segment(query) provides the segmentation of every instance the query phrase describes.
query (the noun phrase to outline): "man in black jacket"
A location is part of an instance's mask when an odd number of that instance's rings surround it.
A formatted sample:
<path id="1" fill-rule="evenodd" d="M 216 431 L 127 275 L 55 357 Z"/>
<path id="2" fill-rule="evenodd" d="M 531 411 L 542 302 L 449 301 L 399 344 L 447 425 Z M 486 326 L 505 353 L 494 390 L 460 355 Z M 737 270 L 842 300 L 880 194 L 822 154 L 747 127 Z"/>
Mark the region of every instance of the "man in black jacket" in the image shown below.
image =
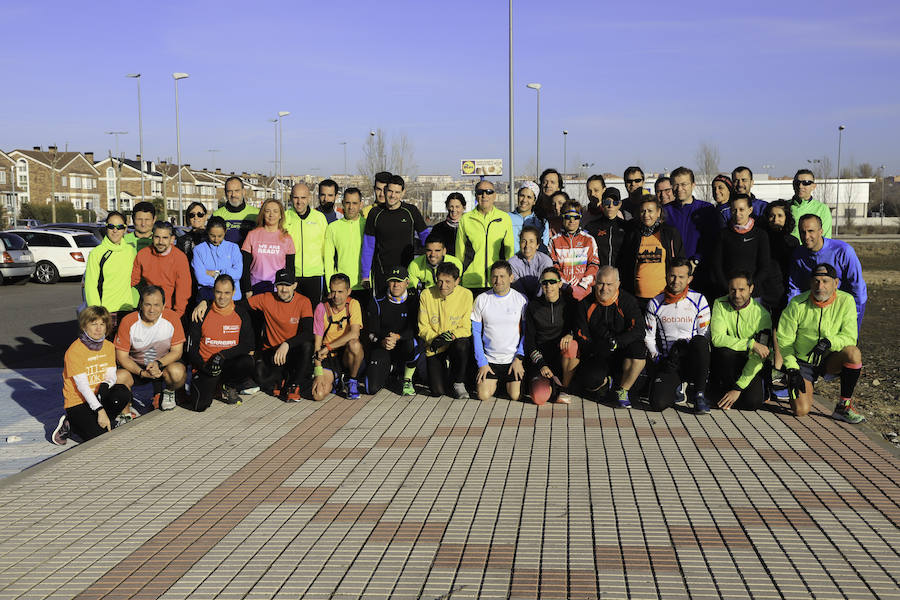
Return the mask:
<path id="1" fill-rule="evenodd" d="M 420 352 L 417 329 L 419 298 L 414 290 L 408 290 L 408 275 L 405 267 L 396 267 L 387 274 L 387 291 L 384 295 L 371 298 L 367 313 L 367 333 L 371 347 L 365 374 L 366 390 L 368 394 L 376 394 L 385 384 L 394 363 L 404 364 L 402 396 L 415 396 L 415 390 L 412 382 Z"/>
<path id="2" fill-rule="evenodd" d="M 644 367 L 646 352 L 643 342 L 644 330 L 644 319 L 637 301 L 634 296 L 620 289 L 619 270 L 610 266 L 603 266 L 599 271 L 593 294 L 581 301 L 576 319 L 575 337 L 578 342 L 580 363 L 578 371 L 578 380 L 589 395 L 595 395 L 610 383 L 610 374 L 615 371 L 619 382 L 615 389 L 615 402 L 619 408 L 631 408 L 628 394 Z"/>
<path id="3" fill-rule="evenodd" d="M 585 231 L 594 237 L 597 243 L 598 261 L 601 266 L 607 265 L 614 266 L 618 264 L 620 250 L 625 239 L 628 228 L 626 221 L 620 210 L 622 203 L 619 190 L 615 188 L 607 188 L 602 193 L 601 199 L 591 197 L 589 203 L 589 212 L 600 211 L 583 226 Z M 596 209 L 590 208 L 596 203 Z"/>

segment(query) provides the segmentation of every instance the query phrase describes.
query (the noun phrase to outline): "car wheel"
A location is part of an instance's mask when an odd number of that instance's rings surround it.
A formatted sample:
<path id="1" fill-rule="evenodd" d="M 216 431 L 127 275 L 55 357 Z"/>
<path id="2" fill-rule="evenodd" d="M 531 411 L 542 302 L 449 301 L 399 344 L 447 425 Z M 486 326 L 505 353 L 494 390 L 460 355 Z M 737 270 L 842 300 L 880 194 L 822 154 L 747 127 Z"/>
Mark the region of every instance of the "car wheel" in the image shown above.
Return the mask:
<path id="1" fill-rule="evenodd" d="M 41 261 L 37 263 L 34 278 L 39 282 L 43 284 L 51 284 L 56 283 L 59 279 L 59 274 L 57 269 L 50 261 Z"/>

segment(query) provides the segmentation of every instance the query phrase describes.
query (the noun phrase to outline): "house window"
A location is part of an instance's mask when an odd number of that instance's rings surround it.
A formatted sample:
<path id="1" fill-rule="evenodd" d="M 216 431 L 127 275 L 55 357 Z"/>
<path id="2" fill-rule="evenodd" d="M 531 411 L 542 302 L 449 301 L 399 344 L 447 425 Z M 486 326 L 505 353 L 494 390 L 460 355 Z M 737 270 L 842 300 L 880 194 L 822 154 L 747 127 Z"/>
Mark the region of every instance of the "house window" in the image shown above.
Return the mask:
<path id="1" fill-rule="evenodd" d="M 107 210 L 110 211 L 116 210 L 115 199 L 108 199 L 107 204 Z"/>
<path id="2" fill-rule="evenodd" d="M 112 167 L 108 167 L 106 171 L 107 199 L 114 199 L 117 197 L 116 188 L 115 171 Z"/>
<path id="3" fill-rule="evenodd" d="M 28 190 L 28 185 L 29 167 L 27 161 L 24 159 L 19 159 L 17 162 L 17 186 L 24 190 Z"/>
<path id="4" fill-rule="evenodd" d="M 6 182 L 6 173 L 5 169 L 0 169 L 0 184 L 5 184 Z"/>
<path id="5" fill-rule="evenodd" d="M 66 187 L 67 185 L 67 177 L 63 175 L 62 177 L 61 175 L 61 185 L 62 187 Z"/>
<path id="6" fill-rule="evenodd" d="M 162 183 L 157 181 L 151 181 L 151 194 L 156 195 L 161 195 L 162 193 Z"/>
<path id="7" fill-rule="evenodd" d="M 79 176 L 74 176 L 74 175 L 70 177 L 71 183 L 71 187 L 74 189 L 81 189 L 82 186 L 81 181 L 81 177 Z M 65 185 L 65 182 L 63 182 L 63 185 Z"/>
<path id="8" fill-rule="evenodd" d="M 73 207 L 79 211 L 82 207 L 82 201 L 78 198 L 73 198 Z"/>

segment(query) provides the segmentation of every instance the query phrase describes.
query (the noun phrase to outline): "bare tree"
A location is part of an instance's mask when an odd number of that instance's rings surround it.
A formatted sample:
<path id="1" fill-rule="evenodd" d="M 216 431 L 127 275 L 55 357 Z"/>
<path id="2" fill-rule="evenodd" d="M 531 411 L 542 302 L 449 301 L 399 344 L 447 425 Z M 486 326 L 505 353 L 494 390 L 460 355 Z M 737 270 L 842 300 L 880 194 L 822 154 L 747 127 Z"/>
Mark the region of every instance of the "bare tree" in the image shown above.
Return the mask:
<path id="1" fill-rule="evenodd" d="M 416 167 L 414 156 L 414 150 L 412 144 L 405 133 L 401 133 L 388 144 L 387 136 L 384 130 L 380 128 L 369 133 L 362 150 L 363 157 L 358 164 L 359 173 L 372 180 L 375 174 L 381 171 L 389 171 L 394 174 L 411 176 Z"/>
<path id="2" fill-rule="evenodd" d="M 825 155 L 820 159 L 813 159 L 808 161 L 817 181 L 817 189 L 814 195 L 822 201 L 827 203 L 830 185 L 828 181 L 833 175 L 833 166 L 829 156 Z"/>
<path id="3" fill-rule="evenodd" d="M 711 186 L 712 180 L 719 174 L 719 168 L 718 164 L 720 159 L 719 149 L 716 145 L 704 141 L 700 145 L 695 156 L 697 167 L 697 172 L 695 175 L 697 185 L 700 189 L 701 193 L 701 198 L 706 201 L 712 202 L 712 191 Z"/>

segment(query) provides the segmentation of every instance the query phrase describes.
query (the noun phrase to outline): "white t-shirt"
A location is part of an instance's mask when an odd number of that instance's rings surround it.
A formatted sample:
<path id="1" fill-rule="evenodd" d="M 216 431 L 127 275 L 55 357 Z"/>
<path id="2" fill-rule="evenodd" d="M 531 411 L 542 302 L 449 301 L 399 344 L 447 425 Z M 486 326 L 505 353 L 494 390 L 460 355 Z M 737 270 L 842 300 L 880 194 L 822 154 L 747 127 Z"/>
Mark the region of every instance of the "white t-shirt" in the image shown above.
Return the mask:
<path id="1" fill-rule="evenodd" d="M 472 322 L 482 322 L 482 337 L 485 355 L 489 363 L 500 364 L 507 364 L 512 362 L 515 357 L 521 336 L 521 322 L 527 302 L 525 296 L 511 288 L 505 296 L 498 296 L 491 290 L 483 293 L 475 299 L 471 317 Z"/>

